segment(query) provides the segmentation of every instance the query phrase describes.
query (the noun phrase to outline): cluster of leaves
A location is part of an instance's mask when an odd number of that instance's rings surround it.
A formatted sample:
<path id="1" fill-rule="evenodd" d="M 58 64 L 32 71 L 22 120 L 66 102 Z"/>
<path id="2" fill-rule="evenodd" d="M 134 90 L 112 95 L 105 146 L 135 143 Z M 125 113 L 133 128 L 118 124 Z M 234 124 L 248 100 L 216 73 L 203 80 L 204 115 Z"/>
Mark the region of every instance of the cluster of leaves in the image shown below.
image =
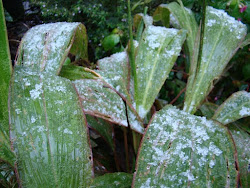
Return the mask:
<path id="1" fill-rule="evenodd" d="M 64 64 L 68 54 L 76 59 L 88 59 L 86 29 L 81 23 L 61 23 L 47 24 L 34 27 L 26 34 L 21 43 L 17 61 L 10 82 L 10 90 L 8 86 L 11 70 L 7 68 L 3 77 L 1 99 L 1 147 L 0 158 L 13 167 L 19 186 L 31 187 L 35 186 L 54 187 L 101 187 L 105 186 L 132 187 L 196 186 L 203 187 L 219 186 L 224 187 L 248 186 L 249 128 L 244 129 L 236 120 L 250 115 L 250 94 L 244 91 L 235 93 L 220 106 L 203 102 L 213 87 L 215 81 L 222 73 L 231 58 L 239 48 L 250 42 L 244 40 L 247 30 L 245 25 L 235 20 L 223 11 L 208 7 L 204 10 L 203 25 L 199 27 L 191 10 L 184 7 L 181 1 L 177 3 L 163 4 L 156 9 L 153 17 L 143 14 L 135 16 L 138 41 L 130 40 L 126 51 L 118 53 L 98 61 L 98 70 L 91 70 L 73 65 Z M 182 49 L 183 43 L 188 67 L 188 80 L 183 111 L 171 105 L 161 106 L 155 111 L 155 100 Z M 95 167 L 106 168 L 92 157 L 88 133 L 89 128 L 104 138 L 114 155 L 117 170 L 126 164 L 127 172 L 134 172 L 133 178 L 131 173 L 115 173 L 93 178 L 92 162 L 99 163 Z M 114 128 L 121 126 L 124 133 L 124 140 L 126 161 L 118 161 Z M 7 55 L 1 62 L 1 67 L 11 67 Z M 135 167 L 131 164 L 135 155 L 129 156 L 130 150 L 137 156 Z M 199 109 L 206 118 L 193 115 Z M 11 173 L 5 171 L 2 175 L 8 180 Z M 162 23 L 165 27 L 154 26 L 153 21 Z M 8 48 L 5 44 L 2 51 L 7 54 Z M 131 146 L 127 140 L 132 137 Z M 1 39 L 7 41 L 5 35 Z M 91 147 L 96 147 L 93 141 Z M 143 34 L 140 30 L 145 27 Z M 169 28 L 170 25 L 178 29 Z M 184 75 L 178 74 L 179 78 Z"/>

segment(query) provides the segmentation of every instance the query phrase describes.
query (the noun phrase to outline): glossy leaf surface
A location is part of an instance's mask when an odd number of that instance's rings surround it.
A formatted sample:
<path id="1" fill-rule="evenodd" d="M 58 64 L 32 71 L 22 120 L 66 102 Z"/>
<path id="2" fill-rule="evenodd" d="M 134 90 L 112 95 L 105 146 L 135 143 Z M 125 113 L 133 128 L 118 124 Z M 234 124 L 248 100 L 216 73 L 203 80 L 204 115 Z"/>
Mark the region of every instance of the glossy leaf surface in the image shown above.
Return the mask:
<path id="1" fill-rule="evenodd" d="M 214 80 L 219 78 L 224 69 L 229 61 L 235 53 L 239 47 L 239 45 L 244 38 L 246 34 L 247 30 L 246 26 L 232 17 L 222 10 L 218 10 L 211 7 L 206 7 L 206 14 L 204 34 L 202 51 L 201 58 L 201 62 L 198 62 L 197 69 L 195 75 L 194 81 L 191 88 L 188 82 L 188 89 L 185 100 L 184 110 L 190 113 L 194 113 L 212 89 Z"/>
<path id="2" fill-rule="evenodd" d="M 220 122 L 225 125 L 226 124 L 233 122 L 241 118 L 245 117 L 250 116 L 250 93 L 249 93 L 245 91 L 240 91 L 235 93 L 226 100 L 216 111 L 212 119 L 214 119 Z"/>
<path id="3" fill-rule="evenodd" d="M 13 144 L 14 151 L 18 159 L 17 167 L 20 178 L 19 183 L 24 187 L 85 187 L 91 182 L 92 174 L 92 155 L 90 150 L 87 130 L 85 117 L 83 114 L 78 96 L 70 81 L 64 78 L 49 74 L 40 74 L 28 68 L 16 66 L 11 84 L 10 101 L 10 120 L 11 140 Z"/>
<path id="4" fill-rule="evenodd" d="M 90 188 L 101 188 L 105 187 L 114 188 L 127 188 L 131 187 L 132 179 L 132 174 L 130 174 L 122 172 L 116 172 L 118 173 L 113 173 L 102 175 L 104 176 L 100 176 L 96 178 L 95 178 Z"/>
<path id="5" fill-rule="evenodd" d="M 54 23 L 39 25 L 32 28 L 26 33 L 22 40 L 20 47 L 18 59 L 17 64 L 26 66 L 31 68 L 36 71 L 41 72 L 45 71 L 51 74 L 59 74 L 61 67 L 66 59 L 69 52 L 74 55 L 76 55 L 76 59 L 82 58 L 83 59 L 87 59 L 87 39 L 85 26 L 79 23 L 75 23 L 57 22 L 59 23 Z"/>
<path id="6" fill-rule="evenodd" d="M 136 109 L 140 117 L 144 118 L 151 107 L 162 86 L 173 66 L 175 61 L 180 53 L 182 45 L 186 37 L 187 32 L 183 30 L 171 29 L 167 29 L 163 27 L 150 26 L 145 29 L 140 42 L 138 49 L 138 53 L 136 57 L 137 74 L 137 78 L 138 88 L 135 88 L 135 95 Z"/>
<path id="7" fill-rule="evenodd" d="M 133 181 L 133 186 L 136 187 L 217 187 L 236 187 L 237 183 L 237 177 L 238 173 L 236 169 L 234 156 L 235 150 L 232 139 L 226 127 L 205 118 L 191 115 L 172 106 L 166 106 L 155 115 L 152 121 L 149 125 L 143 139 L 137 160 L 136 171 Z"/>

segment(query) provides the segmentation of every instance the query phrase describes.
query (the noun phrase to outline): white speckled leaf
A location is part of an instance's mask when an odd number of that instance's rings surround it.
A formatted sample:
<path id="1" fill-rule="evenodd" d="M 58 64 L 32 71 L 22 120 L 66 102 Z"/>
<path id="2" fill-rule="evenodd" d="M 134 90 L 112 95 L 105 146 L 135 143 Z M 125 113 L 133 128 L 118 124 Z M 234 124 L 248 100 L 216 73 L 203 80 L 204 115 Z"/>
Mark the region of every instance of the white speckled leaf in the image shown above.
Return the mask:
<path id="1" fill-rule="evenodd" d="M 142 141 L 137 160 L 136 170 L 133 181 L 133 187 L 237 187 L 237 180 L 238 172 L 235 166 L 235 160 L 234 156 L 235 150 L 233 141 L 226 127 L 214 121 L 201 117 L 191 115 L 172 106 L 166 106 L 155 115 L 148 127 Z"/>
<path id="2" fill-rule="evenodd" d="M 26 67 L 16 66 L 14 74 L 11 81 L 10 104 L 10 139 L 13 144 L 14 152 L 17 157 L 17 167 L 20 178 L 19 182 L 19 186 L 28 187 L 84 187 L 88 186 L 92 179 L 92 156 L 90 148 L 85 116 L 83 114 L 78 96 L 71 82 L 64 78 L 58 76 L 45 73 L 38 73 Z"/>
<path id="3" fill-rule="evenodd" d="M 129 188 L 131 187 L 132 179 L 132 174 L 130 174 L 122 172 L 118 172 L 116 173 L 112 173 L 106 174 L 102 176 L 100 176 L 94 179 L 93 183 L 91 184 L 90 188 L 102 188 L 106 187 L 111 188 Z"/>
<path id="4" fill-rule="evenodd" d="M 132 129 L 140 133 L 144 133 L 144 129 L 143 124 L 135 110 L 132 105 L 133 97 L 134 93 L 134 89 L 132 85 L 133 84 L 133 80 L 131 80 L 131 78 L 128 66 L 128 57 L 126 52 L 122 52 L 114 54 L 112 56 L 99 60 L 98 63 L 99 70 L 95 71 L 100 74 L 102 78 L 106 82 L 114 88 L 119 94 L 123 96 L 127 103 L 130 103 L 130 108 L 128 104 L 128 118 Z"/>
<path id="5" fill-rule="evenodd" d="M 225 125 L 226 124 L 233 122 L 241 118 L 245 117 L 250 116 L 250 93 L 249 93 L 245 91 L 240 91 L 231 95 L 216 111 L 212 119 L 214 119 Z"/>
<path id="6" fill-rule="evenodd" d="M 250 186 L 250 177 L 249 168 L 250 150 L 250 139 L 249 132 L 246 131 L 242 129 L 240 125 L 237 122 L 230 124 L 228 127 L 232 135 L 236 146 L 238 159 L 239 163 L 240 178 L 241 182 L 241 187 L 246 187 L 246 188 Z"/>
<path id="7" fill-rule="evenodd" d="M 87 36 L 85 27 L 80 23 L 75 23 L 57 22 L 59 23 L 54 23 L 39 25 L 32 28 L 26 33 L 22 40 L 18 56 L 17 64 L 26 66 L 31 68 L 36 71 L 40 72 L 43 71 L 58 75 L 63 64 L 69 52 L 74 55 L 76 55 L 76 59 L 82 58 L 83 59 L 87 59 Z"/>
<path id="8" fill-rule="evenodd" d="M 214 80 L 219 78 L 224 69 L 229 61 L 235 53 L 239 47 L 240 42 L 244 40 L 247 30 L 246 26 L 232 17 L 222 10 L 218 10 L 211 7 L 206 7 L 206 16 L 204 34 L 203 45 L 201 57 L 201 62 L 198 62 L 197 68 L 193 82 L 188 83 L 188 90 L 186 93 L 185 103 L 184 106 L 184 110 L 190 113 L 194 113 L 212 89 L 212 85 Z"/>
<path id="9" fill-rule="evenodd" d="M 100 74 L 104 80 L 106 82 L 111 85 L 114 89 L 128 99 L 132 98 L 131 97 L 129 93 L 130 85 L 130 77 L 128 67 L 128 57 L 126 52 L 122 52 L 114 54 L 112 56 L 104 58 L 100 60 L 98 60 L 98 66 L 99 70 L 95 71 Z"/>
<path id="10" fill-rule="evenodd" d="M 140 117 L 144 118 L 151 107 L 155 99 L 166 79 L 174 64 L 174 63 L 180 52 L 187 33 L 185 30 L 169 29 L 164 27 L 150 26 L 145 29 L 140 42 L 138 49 L 138 53 L 136 57 L 137 77 L 138 88 L 135 88 L 135 95 L 136 109 Z"/>
<path id="11" fill-rule="evenodd" d="M 125 107 L 123 100 L 121 99 L 119 95 L 112 90 L 106 86 L 105 86 L 101 80 L 91 80 L 86 79 L 82 80 L 77 80 L 73 81 L 73 83 L 78 93 L 81 100 L 83 109 L 85 113 L 98 117 L 102 118 L 113 123 L 121 125 L 126 127 L 128 126 L 127 121 Z"/>

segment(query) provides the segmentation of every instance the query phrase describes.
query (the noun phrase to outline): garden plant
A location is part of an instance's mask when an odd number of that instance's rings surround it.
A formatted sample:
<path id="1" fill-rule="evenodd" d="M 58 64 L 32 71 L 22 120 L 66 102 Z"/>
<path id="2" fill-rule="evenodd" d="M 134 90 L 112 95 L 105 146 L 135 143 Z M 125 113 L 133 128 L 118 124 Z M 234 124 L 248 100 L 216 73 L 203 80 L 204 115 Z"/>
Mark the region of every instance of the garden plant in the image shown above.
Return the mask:
<path id="1" fill-rule="evenodd" d="M 198 24 L 191 9 L 184 7 L 181 1 L 160 5 L 151 17 L 144 12 L 135 16 L 133 28 L 137 31 L 133 38 L 130 4 L 128 0 L 129 32 L 130 39 L 124 51 L 99 60 L 97 69 L 92 70 L 68 62 L 68 56 L 88 61 L 86 28 L 83 24 L 62 22 L 39 25 L 32 28 L 26 33 L 21 42 L 14 68 L 11 67 L 2 3 L 0 7 L 0 72 L 0 99 L 0 161 L 1 169 L 0 173 L 1 183 L 6 186 L 33 187 L 249 187 L 249 169 L 250 147 L 249 128 L 236 121 L 250 115 L 250 94 L 244 90 L 233 94 L 219 106 L 204 101 L 214 86 L 215 81 L 220 78 L 230 60 L 238 50 L 249 44 L 246 25 L 230 16 L 224 11 L 208 6 L 204 6 L 202 20 Z M 89 130 L 95 130 L 107 143 L 115 155 L 117 148 L 115 142 L 114 127 L 123 131 L 124 135 L 126 173 L 121 171 L 121 161 L 114 160 L 118 172 L 95 176 L 93 168 L 92 142 L 89 137 Z M 182 50 L 187 55 L 186 63 L 189 68 L 184 104 L 180 106 L 166 105 L 156 110 L 154 102 Z M 163 26 L 153 26 L 154 22 L 161 22 Z M 199 108 L 203 116 L 195 114 Z"/>

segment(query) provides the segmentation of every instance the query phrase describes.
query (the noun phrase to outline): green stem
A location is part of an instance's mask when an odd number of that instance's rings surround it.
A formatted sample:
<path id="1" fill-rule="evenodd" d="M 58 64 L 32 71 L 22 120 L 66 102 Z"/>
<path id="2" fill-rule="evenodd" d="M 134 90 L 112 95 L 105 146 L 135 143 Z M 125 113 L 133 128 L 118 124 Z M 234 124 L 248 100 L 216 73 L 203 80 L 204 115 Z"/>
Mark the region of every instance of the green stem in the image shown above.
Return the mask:
<path id="1" fill-rule="evenodd" d="M 203 44 L 204 32 L 205 26 L 206 10 L 206 0 L 203 0 L 203 4 L 202 19 L 201 26 L 200 41 L 199 52 L 198 56 L 198 60 L 197 69 L 195 70 L 199 70 L 199 68 L 201 61 L 202 54 Z"/>
<path id="2" fill-rule="evenodd" d="M 135 96 L 135 100 L 137 97 L 137 77 L 136 72 L 135 57 L 135 53 L 133 41 L 132 24 L 131 12 L 130 1 L 131 0 L 128 0 L 128 14 L 129 30 L 129 37 L 130 39 L 128 51 L 129 56 L 129 60 L 132 71 L 132 75 L 134 79 L 134 86 Z"/>
<path id="3" fill-rule="evenodd" d="M 141 37 L 143 30 L 144 26 L 144 22 L 142 18 L 141 20 L 137 30 L 136 40 L 139 41 Z M 145 7 L 144 8 L 144 16 L 146 16 L 148 8 L 147 6 Z"/>

